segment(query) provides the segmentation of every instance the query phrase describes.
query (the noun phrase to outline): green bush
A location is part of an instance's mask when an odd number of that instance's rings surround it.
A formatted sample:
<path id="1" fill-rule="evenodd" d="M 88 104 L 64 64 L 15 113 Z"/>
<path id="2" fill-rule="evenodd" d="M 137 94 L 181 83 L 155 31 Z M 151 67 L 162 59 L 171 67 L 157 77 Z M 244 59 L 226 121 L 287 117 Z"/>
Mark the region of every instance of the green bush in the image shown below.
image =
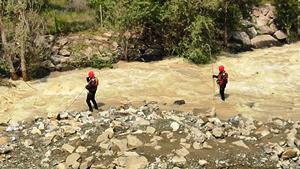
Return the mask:
<path id="1" fill-rule="evenodd" d="M 210 62 L 211 61 L 211 57 L 209 52 L 204 51 L 204 49 L 198 48 L 191 48 L 193 49 L 188 49 L 184 54 L 183 52 L 183 56 L 188 59 L 194 63 L 199 64 L 205 64 Z"/>
<path id="2" fill-rule="evenodd" d="M 79 11 L 81 12 L 75 11 L 65 11 L 63 12 L 55 10 L 52 10 L 43 12 L 44 17 L 47 22 L 47 32 L 51 34 L 66 34 L 85 30 L 89 29 L 94 28 L 97 24 L 95 17 L 95 13 L 92 9 L 92 11 Z"/>
<path id="3" fill-rule="evenodd" d="M 299 4 L 298 0 L 274 0 L 274 2 L 276 9 L 277 17 L 276 21 L 280 29 L 281 29 L 285 30 L 288 36 L 288 39 L 291 40 L 295 39 L 297 37 L 297 33 L 299 28 L 298 22 L 298 18 L 300 15 L 300 11 Z"/>
<path id="4" fill-rule="evenodd" d="M 0 59 L 0 75 L 6 76 L 9 75 L 9 65 L 6 60 L 2 59 Z"/>
<path id="5" fill-rule="evenodd" d="M 93 56 L 90 61 L 90 65 L 92 68 L 96 68 L 100 69 L 108 67 L 106 68 L 113 68 L 112 63 L 113 65 L 113 60 L 109 58 L 110 59 L 105 58 L 107 59 L 100 58 L 102 57 Z"/>

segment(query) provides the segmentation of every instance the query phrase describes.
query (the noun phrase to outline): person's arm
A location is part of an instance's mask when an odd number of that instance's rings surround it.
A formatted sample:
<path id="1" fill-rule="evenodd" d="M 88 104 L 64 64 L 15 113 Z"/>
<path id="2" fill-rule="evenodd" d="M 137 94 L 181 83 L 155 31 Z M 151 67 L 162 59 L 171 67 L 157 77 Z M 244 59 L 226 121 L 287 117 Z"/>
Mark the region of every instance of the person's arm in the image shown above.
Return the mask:
<path id="1" fill-rule="evenodd" d="M 88 91 L 91 87 L 91 83 L 90 85 L 91 80 L 88 76 L 86 79 L 88 83 L 85 87 Z"/>
<path id="2" fill-rule="evenodd" d="M 214 78 L 218 78 L 218 76 L 216 75 L 211 76 Z"/>

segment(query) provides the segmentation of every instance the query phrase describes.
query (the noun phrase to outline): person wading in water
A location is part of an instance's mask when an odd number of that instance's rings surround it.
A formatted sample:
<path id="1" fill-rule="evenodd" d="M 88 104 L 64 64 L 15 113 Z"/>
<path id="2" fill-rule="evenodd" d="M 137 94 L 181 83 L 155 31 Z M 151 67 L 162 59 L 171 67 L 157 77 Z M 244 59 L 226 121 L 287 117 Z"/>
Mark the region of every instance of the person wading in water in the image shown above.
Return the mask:
<path id="1" fill-rule="evenodd" d="M 95 109 L 98 110 L 98 108 L 97 104 L 95 100 L 95 96 L 99 82 L 97 78 L 95 76 L 93 71 L 91 71 L 88 73 L 88 77 L 86 79 L 88 83 L 85 87 L 88 91 L 87 98 L 86 97 L 86 102 L 89 108 L 89 111 L 93 112 L 93 108 L 91 102 L 93 103 Z"/>
<path id="2" fill-rule="evenodd" d="M 219 87 L 220 91 L 219 89 L 220 95 L 222 100 L 225 101 L 225 89 L 228 82 L 228 74 L 227 74 L 223 65 L 220 65 L 219 68 L 219 74 L 217 75 L 213 75 L 213 78 L 217 78 L 217 82 L 219 86 Z"/>

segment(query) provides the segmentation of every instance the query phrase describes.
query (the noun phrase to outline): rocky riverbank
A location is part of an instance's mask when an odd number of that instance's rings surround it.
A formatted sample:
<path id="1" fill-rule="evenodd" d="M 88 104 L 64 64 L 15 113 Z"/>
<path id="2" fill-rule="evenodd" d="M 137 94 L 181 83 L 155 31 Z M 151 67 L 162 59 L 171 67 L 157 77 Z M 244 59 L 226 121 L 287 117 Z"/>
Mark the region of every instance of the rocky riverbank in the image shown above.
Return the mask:
<path id="1" fill-rule="evenodd" d="M 92 168 L 108 168 L 151 169 L 160 168 L 164 169 L 171 168 L 175 169 L 182 168 L 287 168 L 300 168 L 299 149 L 300 143 L 298 131 L 300 127 L 299 122 L 288 121 L 277 118 L 265 123 L 240 116 L 235 116 L 225 121 L 221 121 L 215 114 L 214 110 L 199 112 L 178 112 L 161 110 L 156 102 L 150 102 L 137 108 L 128 105 L 97 112 L 92 114 L 88 112 L 66 112 L 55 114 L 48 114 L 48 118 L 36 117 L 32 122 L 10 122 L 1 124 L 3 131 L 0 132 L 0 168 L 56 168 L 61 169 L 70 167 L 83 169 Z"/>

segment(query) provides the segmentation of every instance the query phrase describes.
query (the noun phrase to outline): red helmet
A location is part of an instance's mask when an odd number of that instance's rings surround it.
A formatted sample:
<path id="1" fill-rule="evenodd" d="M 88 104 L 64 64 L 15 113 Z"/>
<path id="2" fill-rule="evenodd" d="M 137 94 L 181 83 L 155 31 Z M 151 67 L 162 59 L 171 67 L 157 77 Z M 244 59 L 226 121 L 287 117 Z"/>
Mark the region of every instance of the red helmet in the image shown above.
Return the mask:
<path id="1" fill-rule="evenodd" d="M 94 72 L 93 71 L 89 71 L 88 75 L 90 78 L 94 78 Z"/>
<path id="2" fill-rule="evenodd" d="M 223 65 L 220 65 L 219 68 L 219 72 L 223 72 L 224 70 L 225 69 Z"/>

